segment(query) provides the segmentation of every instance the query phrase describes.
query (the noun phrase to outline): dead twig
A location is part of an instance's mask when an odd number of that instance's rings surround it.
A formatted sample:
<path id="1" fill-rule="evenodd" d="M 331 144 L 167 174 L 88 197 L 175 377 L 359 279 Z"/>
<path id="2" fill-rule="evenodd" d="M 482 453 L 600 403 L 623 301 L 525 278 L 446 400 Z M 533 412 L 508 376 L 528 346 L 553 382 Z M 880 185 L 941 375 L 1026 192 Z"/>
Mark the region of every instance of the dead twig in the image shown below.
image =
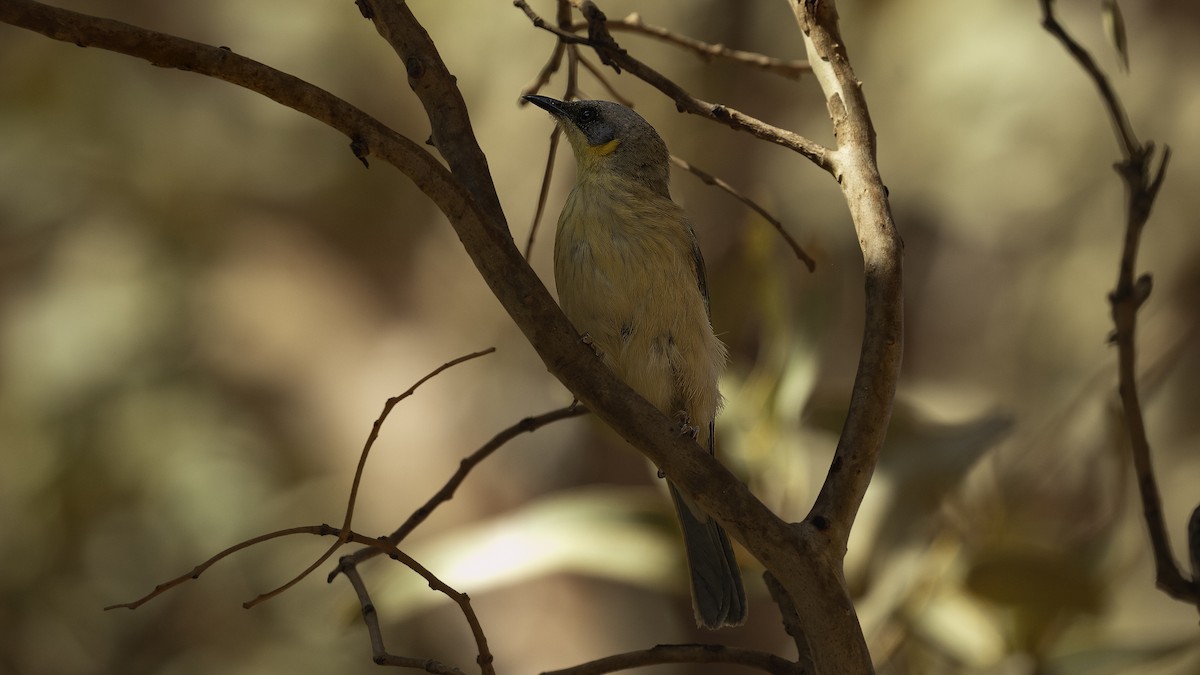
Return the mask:
<path id="1" fill-rule="evenodd" d="M 1164 147 L 1155 165 L 1155 145 L 1151 142 L 1142 143 L 1137 138 L 1122 103 L 1103 72 L 1087 50 L 1072 38 L 1055 17 L 1052 0 L 1039 0 L 1042 13 L 1042 26 L 1062 44 L 1096 86 L 1113 129 L 1123 158 L 1114 167 L 1126 187 L 1126 224 L 1116 287 L 1108 296 L 1115 329 L 1109 338 L 1118 349 L 1118 388 L 1130 441 L 1130 448 L 1156 568 L 1157 587 L 1171 597 L 1200 607 L 1200 592 L 1195 581 L 1185 576 L 1175 558 L 1165 521 L 1136 381 L 1136 332 L 1138 312 L 1153 288 L 1150 274 L 1136 275 L 1136 259 L 1143 231 L 1164 178 L 1171 154 L 1169 147 Z"/>

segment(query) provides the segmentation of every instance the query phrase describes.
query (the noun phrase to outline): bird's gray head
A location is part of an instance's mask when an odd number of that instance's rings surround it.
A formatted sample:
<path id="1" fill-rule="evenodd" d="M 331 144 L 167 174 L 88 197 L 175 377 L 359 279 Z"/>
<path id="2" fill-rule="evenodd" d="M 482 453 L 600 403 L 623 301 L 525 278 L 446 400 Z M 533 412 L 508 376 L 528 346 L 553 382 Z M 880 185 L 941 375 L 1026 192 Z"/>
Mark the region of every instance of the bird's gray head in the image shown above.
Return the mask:
<path id="1" fill-rule="evenodd" d="M 560 101 L 545 96 L 527 95 L 524 99 L 550 112 L 566 134 L 577 159 L 581 177 L 606 172 L 641 183 L 658 193 L 669 196 L 669 155 L 665 144 L 653 127 L 635 111 L 616 102 L 598 100 Z"/>

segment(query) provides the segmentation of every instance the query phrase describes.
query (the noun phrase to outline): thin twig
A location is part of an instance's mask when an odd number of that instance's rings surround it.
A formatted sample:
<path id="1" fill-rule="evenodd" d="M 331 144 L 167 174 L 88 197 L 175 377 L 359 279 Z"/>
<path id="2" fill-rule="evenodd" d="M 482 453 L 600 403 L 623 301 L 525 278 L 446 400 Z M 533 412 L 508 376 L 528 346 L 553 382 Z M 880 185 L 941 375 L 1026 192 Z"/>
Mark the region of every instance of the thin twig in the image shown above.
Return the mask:
<path id="1" fill-rule="evenodd" d="M 445 595 L 458 604 L 473 634 L 478 652 L 476 660 L 481 669 L 482 675 L 495 675 L 494 658 L 489 649 L 487 639 L 483 631 L 482 626 L 471 604 L 469 596 L 454 589 L 410 556 L 399 549 L 385 537 L 371 539 L 355 533 L 351 541 L 362 544 L 387 555 L 392 559 L 400 562 L 423 578 L 431 588 Z M 342 558 L 339 564 L 340 571 L 355 567 L 351 555 Z"/>
<path id="2" fill-rule="evenodd" d="M 320 536 L 327 536 L 339 533 L 339 529 L 327 524 L 294 527 L 257 536 L 224 549 L 198 565 L 188 572 L 175 578 L 157 585 L 150 593 L 134 601 L 106 606 L 104 611 L 120 608 L 135 609 L 161 594 L 188 581 L 195 580 L 216 563 L 232 554 L 263 542 L 282 537 L 298 534 L 310 534 Z"/>
<path id="3" fill-rule="evenodd" d="M 612 66 L 619 71 L 623 69 L 658 89 L 673 99 L 678 110 L 717 121 L 734 129 L 747 131 L 756 137 L 794 150 L 812 161 L 823 169 L 832 173 L 833 167 L 829 149 L 798 134 L 776 127 L 729 107 L 704 101 L 693 96 L 679 85 L 630 55 L 615 42 L 605 28 L 606 17 L 593 3 L 585 2 L 580 5 L 589 23 L 589 37 L 585 39 L 565 30 L 552 26 L 534 12 L 525 0 L 513 0 L 514 6 L 522 10 L 536 27 L 552 33 L 565 42 L 590 46 L 597 52 L 603 64 Z"/>
<path id="4" fill-rule="evenodd" d="M 459 467 L 443 487 L 424 504 L 412 513 L 404 523 L 384 540 L 396 545 L 406 537 L 418 526 L 441 504 L 451 499 L 473 468 L 509 441 L 521 434 L 531 432 L 548 424 L 561 420 L 586 414 L 588 410 L 582 406 L 568 406 L 533 417 L 527 417 L 503 430 L 470 455 L 461 460 Z M 332 581 L 346 564 L 356 565 L 379 554 L 378 548 L 365 548 L 343 558 L 343 564 L 329 574 L 328 580 Z"/>
<path id="5" fill-rule="evenodd" d="M 677 663 L 724 663 L 753 668 L 777 675 L 802 675 L 803 671 L 797 664 L 770 653 L 712 644 L 681 644 L 677 645 L 658 645 L 653 648 L 608 656 L 575 666 L 555 671 L 546 671 L 541 675 L 599 675 L 648 666 Z"/>
<path id="6" fill-rule="evenodd" d="M 1136 262 L 1141 236 L 1164 178 L 1171 152 L 1165 146 L 1156 168 L 1152 168 L 1154 143 L 1142 144 L 1137 138 L 1122 104 L 1103 72 L 1087 50 L 1072 38 L 1057 20 L 1053 11 L 1053 0 L 1040 0 L 1043 27 L 1061 43 L 1097 87 L 1112 125 L 1123 159 L 1114 166 L 1126 186 L 1126 225 L 1116 288 L 1108 295 L 1115 328 L 1111 338 L 1118 348 L 1118 386 L 1130 442 L 1130 447 L 1145 519 L 1155 561 L 1157 587 L 1171 597 L 1200 607 L 1200 592 L 1195 581 L 1187 578 L 1175 558 L 1164 516 L 1137 386 L 1136 349 L 1137 313 L 1151 292 L 1152 280 L 1149 274 L 1136 276 Z"/>
<path id="7" fill-rule="evenodd" d="M 348 540 L 359 489 L 369 453 L 378 438 L 382 425 L 392 410 L 397 404 L 410 396 L 423 384 L 453 366 L 495 352 L 495 347 L 486 349 L 459 357 L 441 365 L 420 379 L 404 392 L 387 400 L 380 415 L 375 421 L 362 450 L 357 464 L 349 495 L 341 532 L 337 540 L 321 555 L 305 569 L 289 581 L 273 590 L 261 594 L 249 601 L 242 604 L 244 608 L 249 609 L 281 594 L 300 582 L 331 557 Z"/>
<path id="8" fill-rule="evenodd" d="M 550 140 L 548 152 L 536 208 L 523 256 L 528 260 L 532 254 L 532 250 L 544 212 L 547 201 L 554 169 L 557 150 L 561 136 L 561 128 L 555 124 L 550 135 Z"/>
<path id="9" fill-rule="evenodd" d="M 725 59 L 790 79 L 797 80 L 804 74 L 812 71 L 810 64 L 804 60 L 786 60 L 757 53 L 729 48 L 721 44 L 711 44 L 686 36 L 675 33 L 665 28 L 644 23 L 639 14 L 635 12 L 621 20 L 608 20 L 610 30 L 636 33 L 656 38 L 691 51 L 707 61 L 717 58 Z M 584 22 L 571 25 L 569 31 L 576 32 L 586 29 L 589 25 Z"/>
<path id="10" fill-rule="evenodd" d="M 466 675 L 459 669 L 436 660 L 400 656 L 389 653 L 386 649 L 379 623 L 378 614 L 358 570 L 352 567 L 343 571 L 358 596 L 364 622 L 367 628 L 371 645 L 373 662 L 379 665 L 396 666 L 422 670 L 439 675 Z"/>
<path id="11" fill-rule="evenodd" d="M 581 56 L 578 60 L 600 83 L 603 88 L 611 95 L 614 100 L 628 107 L 634 107 L 633 102 L 619 93 L 602 71 L 589 60 Z"/>
<path id="12" fill-rule="evenodd" d="M 706 184 L 721 189 L 760 215 L 772 225 L 784 239 L 797 257 L 802 261 L 810 272 L 815 271 L 816 263 L 784 228 L 782 222 L 777 219 L 756 202 L 743 195 L 727 182 L 704 171 L 675 155 L 671 155 L 670 160 L 679 167 L 693 174 Z"/>
<path id="13" fill-rule="evenodd" d="M 523 88 L 517 102 L 520 107 L 528 104 L 524 99 L 524 95 L 535 94 L 544 86 L 548 83 L 551 77 L 559 68 L 566 49 L 565 43 L 557 42 L 550 56 L 537 75 L 530 83 Z"/>

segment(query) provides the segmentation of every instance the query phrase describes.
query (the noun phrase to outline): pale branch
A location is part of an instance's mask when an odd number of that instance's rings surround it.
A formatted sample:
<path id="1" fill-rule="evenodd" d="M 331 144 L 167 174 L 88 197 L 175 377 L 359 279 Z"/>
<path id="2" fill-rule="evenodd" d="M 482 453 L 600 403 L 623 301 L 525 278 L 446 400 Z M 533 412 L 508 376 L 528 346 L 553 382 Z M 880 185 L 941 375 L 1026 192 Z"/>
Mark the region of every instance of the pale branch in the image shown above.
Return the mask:
<path id="1" fill-rule="evenodd" d="M 812 658 L 811 651 L 804 633 L 794 602 L 785 589 L 771 572 L 765 571 L 763 575 L 764 582 L 769 593 L 779 610 L 783 627 L 786 633 L 792 638 L 797 650 L 796 663 L 806 670 L 811 670 Z"/>
<path id="2" fill-rule="evenodd" d="M 827 156 L 829 149 L 798 134 L 771 125 L 727 106 L 708 102 L 693 96 L 682 87 L 660 73 L 630 55 L 615 42 L 605 27 L 606 17 L 592 2 L 583 2 L 579 6 L 589 24 L 589 36 L 585 39 L 549 24 L 531 9 L 525 0 L 514 0 L 514 4 L 528 16 L 535 27 L 551 32 L 562 41 L 592 47 L 605 65 L 611 65 L 619 71 L 623 69 L 661 91 L 675 101 L 678 110 L 717 121 L 734 129 L 746 131 L 758 138 L 792 149 L 827 171 L 833 170 Z"/>
<path id="3" fill-rule="evenodd" d="M 831 555 L 842 558 L 855 517 L 875 469 L 891 416 L 903 350 L 902 241 L 893 220 L 887 192 L 876 164 L 876 137 L 862 87 L 852 68 L 838 27 L 836 8 L 831 1 L 804 0 L 792 3 L 817 80 L 825 94 L 839 147 L 828 156 L 850 211 L 864 259 L 866 315 L 862 346 L 849 409 L 827 477 L 805 522 L 830 537 Z"/>
<path id="4" fill-rule="evenodd" d="M 452 498 L 458 488 L 476 466 L 509 441 L 524 433 L 529 433 L 554 422 L 585 414 L 589 411 L 581 406 L 569 406 L 547 412 L 537 416 L 525 418 L 503 430 L 474 452 L 461 460 L 458 468 L 442 488 L 411 514 L 405 522 L 385 539 L 392 544 L 398 544 L 430 516 L 438 506 Z M 367 547 L 341 559 L 343 563 L 328 576 L 330 581 L 348 564 L 356 565 L 381 553 L 377 547 Z"/>
<path id="5" fill-rule="evenodd" d="M 1157 587 L 1171 597 L 1200 607 L 1200 588 L 1196 579 L 1188 579 L 1175 558 L 1164 516 L 1137 386 L 1136 335 L 1138 311 L 1151 292 L 1152 282 L 1150 274 L 1136 275 L 1137 255 L 1143 231 L 1164 178 L 1171 154 L 1166 146 L 1154 168 L 1154 143 L 1138 141 L 1122 104 L 1103 72 L 1087 50 L 1075 41 L 1055 17 L 1052 0 L 1039 0 L 1043 28 L 1056 38 L 1086 73 L 1098 90 L 1113 128 L 1122 158 L 1114 167 L 1124 183 L 1126 195 L 1125 231 L 1116 287 L 1108 296 L 1115 329 L 1111 337 L 1118 349 L 1118 388 L 1130 442 L 1130 448 L 1155 564 Z"/>
<path id="6" fill-rule="evenodd" d="M 610 30 L 636 33 L 655 38 L 691 51 L 706 61 L 719 58 L 731 61 L 790 79 L 796 80 L 812 70 L 808 62 L 801 60 L 787 60 L 752 52 L 729 48 L 724 45 L 707 43 L 697 39 L 679 34 L 662 27 L 646 24 L 636 12 L 621 20 L 609 20 L 607 24 Z M 574 33 L 588 28 L 588 24 L 585 22 L 571 25 L 568 30 Z"/>
<path id="7" fill-rule="evenodd" d="M 687 663 L 709 663 L 734 664 L 763 671 L 775 675 L 802 675 L 806 672 L 795 663 L 769 653 L 712 644 L 682 644 L 678 645 L 658 645 L 653 648 L 608 656 L 575 666 L 553 671 L 546 671 L 541 675 L 599 675 L 655 665 Z"/>
<path id="8" fill-rule="evenodd" d="M 730 195 L 746 206 L 760 215 L 772 225 L 789 246 L 798 259 L 802 261 L 810 272 L 815 271 L 816 263 L 784 228 L 782 222 L 767 211 L 756 202 L 743 195 L 727 182 L 694 166 L 689 162 L 671 154 L 670 161 L 695 176 L 707 185 L 714 186 Z"/>

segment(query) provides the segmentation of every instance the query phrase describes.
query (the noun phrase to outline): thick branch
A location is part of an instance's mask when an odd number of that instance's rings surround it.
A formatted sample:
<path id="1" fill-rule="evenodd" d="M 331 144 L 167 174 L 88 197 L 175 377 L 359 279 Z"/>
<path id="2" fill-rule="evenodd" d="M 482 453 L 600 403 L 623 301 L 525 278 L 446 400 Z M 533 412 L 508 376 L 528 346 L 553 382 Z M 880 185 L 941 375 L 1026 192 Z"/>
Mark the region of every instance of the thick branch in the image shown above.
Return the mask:
<path id="1" fill-rule="evenodd" d="M 866 312 L 863 342 L 848 415 L 827 477 L 807 520 L 819 529 L 825 530 L 840 559 L 844 553 L 851 527 L 874 470 L 891 415 L 903 350 L 902 242 L 893 222 L 888 197 L 877 167 L 875 134 L 861 86 L 851 67 L 838 29 L 836 9 L 830 0 L 812 0 L 793 4 L 817 78 L 825 94 L 839 146 L 831 158 L 849 208 L 864 258 L 866 289 Z"/>

